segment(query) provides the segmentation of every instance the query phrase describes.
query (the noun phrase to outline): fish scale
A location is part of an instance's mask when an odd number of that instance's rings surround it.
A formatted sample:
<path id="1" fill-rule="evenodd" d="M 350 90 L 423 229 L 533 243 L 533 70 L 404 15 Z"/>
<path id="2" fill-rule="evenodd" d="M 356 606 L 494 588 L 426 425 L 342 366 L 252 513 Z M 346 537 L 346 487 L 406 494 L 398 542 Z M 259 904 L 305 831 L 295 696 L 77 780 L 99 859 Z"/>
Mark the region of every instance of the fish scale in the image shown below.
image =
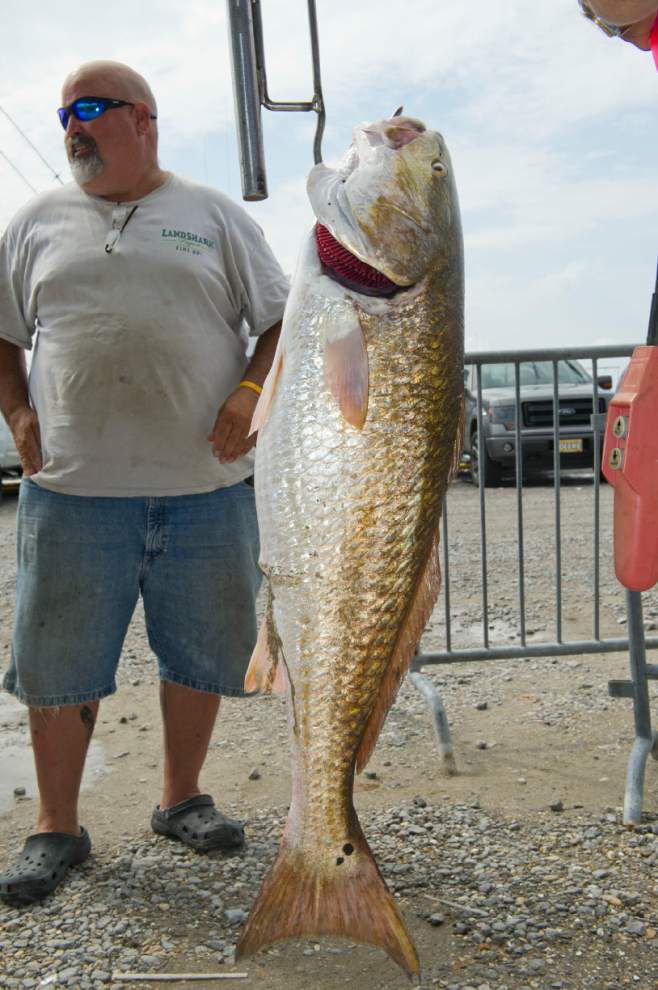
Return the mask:
<path id="1" fill-rule="evenodd" d="M 418 971 L 417 956 L 396 905 L 380 875 L 359 824 L 352 798 L 354 772 L 368 757 L 438 589 L 435 555 L 442 502 L 454 459 L 461 415 L 463 342 L 461 240 L 453 185 L 440 187 L 430 171 L 434 154 L 448 158 L 439 136 L 415 130 L 415 138 L 383 162 L 393 176 L 391 208 L 386 207 L 387 188 L 376 190 L 372 209 L 391 229 L 379 248 L 370 213 L 366 249 L 358 237 L 358 198 L 344 230 L 346 210 L 340 203 L 338 217 L 317 215 L 347 250 L 368 251 L 371 264 L 401 236 L 404 265 L 421 266 L 420 250 L 427 250 L 428 266 L 416 285 L 382 302 L 339 288 L 320 272 L 314 231 L 307 240 L 286 312 L 280 347 L 263 399 L 270 402 L 268 418 L 260 427 L 257 450 L 256 490 L 261 538 L 261 564 L 270 588 L 266 642 L 275 646 L 264 659 L 257 646 L 253 661 L 266 664 L 261 683 L 272 684 L 272 669 L 282 666 L 288 707 L 293 794 L 280 851 L 237 945 L 241 956 L 280 939 L 300 935 L 341 935 L 383 946 L 410 976 Z M 447 241 L 424 233 L 432 225 L 415 221 L 422 182 L 428 183 L 431 208 L 445 207 Z M 367 360 L 367 413 L 358 419 L 359 377 Z M 331 352 L 338 355 L 339 375 L 335 381 L 327 370 Z M 387 257 L 386 275 L 395 275 L 396 257 Z M 403 182 L 402 165 L 413 172 Z M 339 199 L 350 179 L 334 192 Z M 333 181 L 329 169 L 319 179 Z M 416 253 L 409 238 L 419 238 Z M 407 199 L 395 200 L 399 188 Z"/>

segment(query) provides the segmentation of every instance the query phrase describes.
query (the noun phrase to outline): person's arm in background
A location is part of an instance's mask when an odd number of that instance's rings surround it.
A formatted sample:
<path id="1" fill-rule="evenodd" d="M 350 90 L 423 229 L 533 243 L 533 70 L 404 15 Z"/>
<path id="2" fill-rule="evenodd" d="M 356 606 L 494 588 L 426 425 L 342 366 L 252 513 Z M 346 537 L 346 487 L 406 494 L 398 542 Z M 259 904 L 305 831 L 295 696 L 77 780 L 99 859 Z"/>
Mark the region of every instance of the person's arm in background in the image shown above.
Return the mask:
<path id="1" fill-rule="evenodd" d="M 37 415 L 30 405 L 28 389 L 26 365 L 23 349 L 18 346 L 0 338 L 0 409 L 12 433 L 25 475 L 36 474 L 42 468 L 42 460 L 39 425 Z"/>
<path id="2" fill-rule="evenodd" d="M 620 36 L 624 40 L 643 50 L 650 51 L 650 37 L 652 28 L 658 14 L 658 0 L 587 0 L 587 4 L 582 4 L 584 11 L 588 6 L 593 14 L 607 24 L 626 28 Z"/>

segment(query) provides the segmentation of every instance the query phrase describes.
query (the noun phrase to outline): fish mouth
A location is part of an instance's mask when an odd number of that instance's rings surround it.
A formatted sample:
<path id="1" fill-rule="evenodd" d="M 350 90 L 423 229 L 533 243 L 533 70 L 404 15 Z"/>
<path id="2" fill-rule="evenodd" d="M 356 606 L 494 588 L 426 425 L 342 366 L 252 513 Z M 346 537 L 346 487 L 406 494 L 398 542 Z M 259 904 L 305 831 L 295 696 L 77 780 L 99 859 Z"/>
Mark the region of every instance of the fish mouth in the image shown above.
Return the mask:
<path id="1" fill-rule="evenodd" d="M 363 163 L 380 149 L 395 151 L 402 149 L 426 131 L 425 124 L 414 118 L 393 117 L 370 124 L 363 124 L 353 130 L 352 143 L 338 166 L 337 171 L 345 181 Z"/>
<path id="2" fill-rule="evenodd" d="M 368 124 L 357 129 L 355 136 L 355 142 L 359 150 L 367 151 L 367 147 L 374 148 L 384 146 L 394 151 L 400 150 L 417 138 L 426 131 L 425 125 L 419 120 L 409 117 L 395 116 L 372 124 Z M 359 140 L 360 135 L 367 142 L 364 148 L 363 140 Z"/>
<path id="3" fill-rule="evenodd" d="M 315 233 L 318 255 L 323 273 L 344 287 L 368 296 L 383 298 L 389 298 L 412 287 L 408 285 L 398 285 L 377 269 L 363 261 L 351 252 L 331 234 L 329 230 L 320 223 L 316 223 Z"/>

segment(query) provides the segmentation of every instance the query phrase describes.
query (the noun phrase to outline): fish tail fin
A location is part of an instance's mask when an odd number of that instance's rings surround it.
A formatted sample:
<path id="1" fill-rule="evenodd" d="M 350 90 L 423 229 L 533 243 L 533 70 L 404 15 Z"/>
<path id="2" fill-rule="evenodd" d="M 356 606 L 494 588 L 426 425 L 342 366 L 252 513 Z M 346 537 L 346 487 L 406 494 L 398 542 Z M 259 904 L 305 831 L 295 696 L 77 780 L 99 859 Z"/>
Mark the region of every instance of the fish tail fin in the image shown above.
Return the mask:
<path id="1" fill-rule="evenodd" d="M 336 856 L 328 853 L 325 862 L 307 856 L 297 847 L 288 845 L 284 836 L 277 860 L 266 878 L 237 944 L 235 958 L 243 958 L 288 938 L 341 937 L 382 948 L 411 978 L 419 976 L 419 962 L 415 947 L 396 904 L 378 868 L 365 838 L 357 826 L 359 834 L 338 848 Z"/>

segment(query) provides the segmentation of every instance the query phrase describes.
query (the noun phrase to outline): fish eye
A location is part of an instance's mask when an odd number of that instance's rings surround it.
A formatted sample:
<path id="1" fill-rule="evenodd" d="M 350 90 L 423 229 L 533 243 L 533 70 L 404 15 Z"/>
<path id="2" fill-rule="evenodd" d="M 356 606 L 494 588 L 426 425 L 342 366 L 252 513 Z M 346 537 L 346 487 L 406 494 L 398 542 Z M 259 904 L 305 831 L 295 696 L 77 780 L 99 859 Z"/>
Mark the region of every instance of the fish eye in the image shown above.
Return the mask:
<path id="1" fill-rule="evenodd" d="M 439 159 L 435 159 L 431 164 L 431 169 L 439 175 L 444 176 L 447 174 L 447 168 L 445 164 Z"/>

